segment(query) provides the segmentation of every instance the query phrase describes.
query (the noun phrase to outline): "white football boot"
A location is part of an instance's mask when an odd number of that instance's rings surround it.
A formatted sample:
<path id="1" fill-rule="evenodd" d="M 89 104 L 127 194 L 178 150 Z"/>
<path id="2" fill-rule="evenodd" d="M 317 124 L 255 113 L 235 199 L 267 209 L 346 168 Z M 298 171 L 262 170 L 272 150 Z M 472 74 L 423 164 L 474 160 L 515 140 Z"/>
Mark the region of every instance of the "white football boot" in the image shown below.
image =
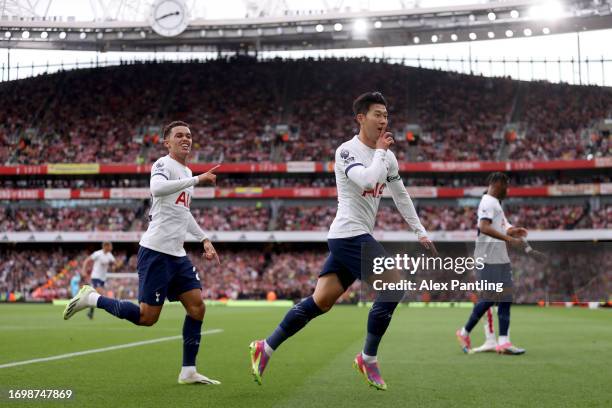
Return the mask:
<path id="1" fill-rule="evenodd" d="M 75 296 L 70 300 L 63 313 L 64 320 L 68 320 L 75 314 L 80 311 L 88 308 L 92 306 L 89 302 L 89 298 L 91 293 L 97 293 L 95 289 L 88 285 L 84 285 Z"/>

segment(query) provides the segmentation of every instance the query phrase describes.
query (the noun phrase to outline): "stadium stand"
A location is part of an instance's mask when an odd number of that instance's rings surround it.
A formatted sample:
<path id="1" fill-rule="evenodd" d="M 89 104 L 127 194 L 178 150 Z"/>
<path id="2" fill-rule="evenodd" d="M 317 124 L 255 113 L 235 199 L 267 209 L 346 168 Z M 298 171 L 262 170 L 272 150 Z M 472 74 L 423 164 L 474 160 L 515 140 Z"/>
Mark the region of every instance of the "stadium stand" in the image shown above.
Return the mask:
<path id="1" fill-rule="evenodd" d="M 16 208 L 7 206 L 0 209 L 0 231 L 144 231 L 147 225 L 146 216 L 148 208 L 143 206 L 136 208 L 122 208 L 105 206 L 57 208 Z M 289 204 L 280 207 L 276 217 L 271 217 L 272 210 L 269 206 L 261 204 L 252 205 L 193 208 L 192 213 L 204 230 L 213 231 L 327 231 L 336 214 L 336 207 L 332 205 L 293 205 Z M 612 205 L 607 205 L 597 210 L 590 210 L 587 204 L 583 205 L 545 204 L 541 205 L 508 205 L 507 210 L 510 222 L 534 230 L 544 230 L 584 228 L 612 228 Z M 424 205 L 417 208 L 421 220 L 427 231 L 441 231 L 472 230 L 476 228 L 475 208 L 466 206 Z M 387 231 L 407 230 L 408 226 L 394 207 L 384 205 L 379 208 L 376 229 Z"/>
<path id="2" fill-rule="evenodd" d="M 209 232 L 326 232 L 335 214 L 335 183 L 332 162 L 336 147 L 357 132 L 351 109 L 357 80 L 364 90 L 378 89 L 389 99 L 390 128 L 395 138 L 394 151 L 402 166 L 402 177 L 411 192 L 423 224 L 429 231 L 454 233 L 475 230 L 475 209 L 489 170 L 485 161 L 510 160 L 500 168 L 511 171 L 512 188 L 505 206 L 511 222 L 534 231 L 612 229 L 611 179 L 608 171 L 612 149 L 609 133 L 595 131 L 598 121 L 612 117 L 612 92 L 609 88 L 517 81 L 417 68 L 362 58 L 350 59 L 257 60 L 246 56 L 184 63 L 131 63 L 113 67 L 71 71 L 0 83 L 0 189 L 0 236 L 7 244 L 0 247 L 0 299 L 18 291 L 31 301 L 68 297 L 68 283 L 92 248 L 91 241 L 58 243 L 21 241 L 13 245 L 6 236 L 12 232 L 88 232 L 137 234 L 147 228 L 149 164 L 165 153 L 160 127 L 174 118 L 189 122 L 194 135 L 193 162 L 197 167 L 220 162 L 231 167 L 219 173 L 217 189 L 198 188 L 190 210 L 200 225 Z M 205 299 L 264 299 L 271 291 L 280 299 L 297 299 L 310 293 L 327 252 L 324 243 L 308 242 L 300 249 L 285 243 L 256 243 L 256 249 L 235 242 L 220 244 L 221 267 L 204 262 L 191 243 L 188 252 L 202 276 Z M 545 270 L 519 257 L 516 261 L 523 303 L 535 303 L 551 293 L 597 296 L 605 285 L 598 285 L 591 264 L 610 265 L 610 255 L 585 251 L 571 261 L 555 251 Z M 389 199 L 382 202 L 375 229 L 381 232 L 407 230 L 407 226 Z M 110 279 L 107 288 L 115 297 L 135 299 L 138 281 L 132 276 Z M 136 243 L 120 243 L 114 255 L 124 263 L 120 272 L 133 273 L 136 268 Z M 563 276 L 551 283 L 549 277 L 559 265 L 571 265 L 567 270 L 584 270 L 580 277 Z M 343 301 L 355 301 L 359 287 L 352 288 Z M 418 125 L 418 134 L 406 132 L 408 126 Z M 83 163 L 72 167 L 60 168 L 65 163 Z M 168 84 L 156 88 L 151 83 Z"/>
<path id="3" fill-rule="evenodd" d="M 529 83 L 521 94 L 521 110 L 514 102 L 521 83 L 503 78 L 490 78 L 416 68 L 364 59 L 278 60 L 258 61 L 247 56 L 192 63 L 137 63 L 105 68 L 70 71 L 0 84 L 0 96 L 7 106 L 0 115 L 0 163 L 37 164 L 47 162 L 150 163 L 163 153 L 159 127 L 172 119 L 183 119 L 193 125 L 195 161 L 204 162 L 332 160 L 336 146 L 356 132 L 350 109 L 356 81 L 365 89 L 381 90 L 389 100 L 390 126 L 396 137 L 395 151 L 400 160 L 436 161 L 461 160 L 495 160 L 501 156 L 504 139 L 498 137 L 510 120 L 520 123 L 525 130 L 508 142 L 509 158 L 528 160 L 585 158 L 588 152 L 596 158 L 612 154 L 609 135 L 583 135 L 596 121 L 611 117 L 612 91 L 602 87 L 579 87 L 560 84 Z M 413 123 L 421 126 L 422 132 L 414 146 L 406 140 L 405 125 Z M 278 133 L 277 125 L 284 125 L 290 130 Z M 168 86 L 150 87 L 150 83 L 162 83 Z"/>
<path id="4" fill-rule="evenodd" d="M 199 251 L 189 251 L 189 255 L 200 274 L 203 284 L 203 296 L 207 299 L 264 299 L 271 290 L 280 299 L 298 299 L 311 293 L 327 253 L 324 248 L 299 250 L 282 248 L 270 245 L 259 250 L 220 250 L 221 265 L 205 262 Z M 534 303 L 547 298 L 569 299 L 573 297 L 590 299 L 607 298 L 612 268 L 612 256 L 609 251 L 595 250 L 587 244 L 572 251 L 550 252 L 551 260 L 545 267 L 518 253 L 511 253 L 514 268 L 517 272 L 516 293 L 518 303 Z M 25 292 L 28 299 L 49 299 L 67 297 L 70 278 L 76 273 L 80 273 L 85 258 L 89 253 L 83 250 L 11 250 L 5 251 L 0 262 L 0 292 Z M 136 297 L 138 281 L 135 273 L 133 277 L 110 278 L 105 289 L 117 297 L 130 299 Z M 136 264 L 136 253 L 122 250 L 115 252 L 115 257 L 124 263 L 124 269 L 117 272 L 133 272 Z M 356 300 L 359 287 L 357 283 L 343 300 L 347 301 Z M 446 254 L 461 252 L 462 244 L 457 247 L 442 247 Z M 464 300 L 470 300 L 467 293 Z"/>

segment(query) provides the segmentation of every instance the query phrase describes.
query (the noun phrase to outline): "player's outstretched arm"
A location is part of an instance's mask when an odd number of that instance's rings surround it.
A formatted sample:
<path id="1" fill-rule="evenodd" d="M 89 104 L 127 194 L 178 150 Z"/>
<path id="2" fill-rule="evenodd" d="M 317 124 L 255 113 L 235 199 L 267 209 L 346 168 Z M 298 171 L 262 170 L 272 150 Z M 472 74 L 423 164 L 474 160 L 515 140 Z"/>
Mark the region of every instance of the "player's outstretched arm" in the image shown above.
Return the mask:
<path id="1" fill-rule="evenodd" d="M 213 173 L 217 168 L 221 166 L 221 164 L 218 164 L 206 172 L 201 174 L 197 176 L 198 180 L 198 184 L 206 184 L 215 185 L 216 183 L 216 178 L 217 176 Z"/>
<path id="2" fill-rule="evenodd" d="M 82 271 L 82 275 L 85 276 L 87 275 L 89 269 L 90 269 L 92 261 L 94 260 L 90 257 L 92 256 L 88 256 L 83 264 Z"/>
<path id="3" fill-rule="evenodd" d="M 186 188 L 188 188 L 202 183 L 215 184 L 216 180 L 216 175 L 212 172 L 221 165 L 217 165 L 205 173 L 187 179 L 173 180 L 168 180 L 164 174 L 154 174 L 151 178 L 150 186 L 151 194 L 155 197 L 159 197 L 173 194 Z"/>
<path id="4" fill-rule="evenodd" d="M 167 180 L 164 176 L 160 175 L 155 175 L 151 177 L 150 186 L 150 190 L 153 197 L 161 197 L 169 195 L 190 187 L 197 185 L 199 181 L 197 176 L 185 179 L 175 180 Z"/>

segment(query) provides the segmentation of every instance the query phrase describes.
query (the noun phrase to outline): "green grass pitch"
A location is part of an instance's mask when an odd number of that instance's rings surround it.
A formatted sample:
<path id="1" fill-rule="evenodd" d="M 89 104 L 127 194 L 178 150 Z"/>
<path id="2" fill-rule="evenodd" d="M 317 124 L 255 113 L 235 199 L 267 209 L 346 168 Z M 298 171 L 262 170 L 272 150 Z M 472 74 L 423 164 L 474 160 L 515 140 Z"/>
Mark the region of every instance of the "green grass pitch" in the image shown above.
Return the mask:
<path id="1" fill-rule="evenodd" d="M 465 322 L 470 309 L 436 308 L 422 309 L 403 307 L 397 311 L 379 352 L 382 373 L 389 386 L 387 393 L 370 389 L 351 366 L 354 355 L 361 349 L 367 316 L 367 308 L 339 305 L 329 313 L 314 320 L 300 333 L 284 344 L 273 356 L 261 386 L 255 385 L 250 374 L 248 345 L 251 340 L 264 337 L 274 328 L 287 310 L 280 308 L 208 308 L 204 329 L 222 329 L 219 333 L 203 336 L 197 367 L 204 374 L 222 381 L 222 386 L 184 386 L 176 383 L 181 360 L 182 344 L 180 339 L 93 354 L 0 369 L 1 406 L 32 407 L 72 406 L 79 407 L 428 407 L 612 407 L 612 310 L 600 310 L 518 307 L 512 309 L 512 341 L 528 350 L 525 356 L 500 356 L 493 354 L 466 355 L 461 352 L 454 335 L 455 330 Z M 62 321 L 62 307 L 46 305 L 0 305 L 0 365 L 13 362 L 178 335 L 181 331 L 183 312 L 180 306 L 166 306 L 157 325 L 150 328 L 136 327 L 97 310 L 93 322 L 82 311 L 69 321 Z M 6 389 L 53 388 L 74 390 L 75 398 L 62 404 L 53 402 L 7 402 Z M 482 326 L 477 326 L 472 337 L 476 346 L 483 341 Z"/>

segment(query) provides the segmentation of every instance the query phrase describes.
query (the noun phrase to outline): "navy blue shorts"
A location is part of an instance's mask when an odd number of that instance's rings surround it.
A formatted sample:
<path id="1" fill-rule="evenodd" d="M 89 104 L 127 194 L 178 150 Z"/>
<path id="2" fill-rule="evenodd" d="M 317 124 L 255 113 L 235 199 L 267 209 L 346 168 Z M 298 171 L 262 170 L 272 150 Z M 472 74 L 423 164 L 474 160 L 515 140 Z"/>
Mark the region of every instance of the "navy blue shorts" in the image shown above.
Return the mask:
<path id="1" fill-rule="evenodd" d="M 373 258 L 378 257 L 387 257 L 389 256 L 381 244 L 377 241 L 369 234 L 364 234 L 353 237 L 333 239 L 328 239 L 328 245 L 330 253 L 318 277 L 333 273 L 337 275 L 345 289 L 351 286 L 356 279 L 364 280 L 372 272 Z"/>
<path id="2" fill-rule="evenodd" d="M 513 298 L 513 282 L 511 265 L 509 262 L 504 264 L 484 264 L 484 269 L 477 271 L 477 279 L 481 280 L 485 280 L 489 283 L 502 284 L 503 292 L 489 291 L 482 291 L 479 295 L 480 299 L 485 301 L 504 302 L 512 302 Z"/>
<path id="3" fill-rule="evenodd" d="M 171 301 L 177 301 L 179 295 L 193 289 L 201 289 L 201 284 L 199 276 L 195 268 L 187 256 L 179 257 L 166 254 L 146 248 L 141 246 L 138 252 L 137 265 L 139 280 L 139 293 L 138 300 L 149 305 L 158 306 L 163 304 L 166 297 Z"/>
<path id="4" fill-rule="evenodd" d="M 510 263 L 498 264 L 485 264 L 483 269 L 477 271 L 477 278 L 480 280 L 486 280 L 492 283 L 503 283 L 504 288 L 512 288 L 513 284 L 511 264 Z"/>
<path id="5" fill-rule="evenodd" d="M 93 287 L 94 288 L 101 287 L 103 288 L 105 284 L 105 281 L 98 279 L 95 278 L 91 279 L 91 284 Z"/>

